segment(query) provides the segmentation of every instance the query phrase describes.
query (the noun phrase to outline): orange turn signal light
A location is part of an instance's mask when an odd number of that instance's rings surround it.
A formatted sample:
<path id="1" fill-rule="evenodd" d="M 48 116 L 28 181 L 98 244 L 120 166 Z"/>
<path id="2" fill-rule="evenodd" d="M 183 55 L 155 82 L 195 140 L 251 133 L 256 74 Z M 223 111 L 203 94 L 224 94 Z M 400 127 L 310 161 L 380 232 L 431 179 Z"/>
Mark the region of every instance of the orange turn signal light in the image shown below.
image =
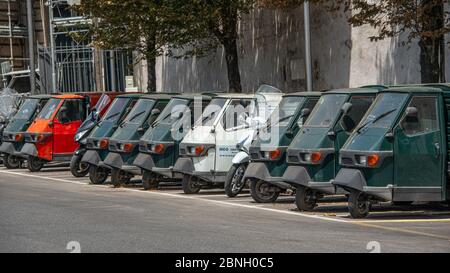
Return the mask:
<path id="1" fill-rule="evenodd" d="M 372 167 L 376 166 L 379 160 L 379 156 L 377 155 L 370 155 L 368 156 L 367 157 L 367 165 L 371 167 Z"/>
<path id="2" fill-rule="evenodd" d="M 315 152 L 311 153 L 311 162 L 314 163 L 319 163 L 322 157 L 322 156 L 320 152 Z"/>
<path id="3" fill-rule="evenodd" d="M 133 144 L 129 143 L 125 143 L 123 146 L 123 150 L 126 152 L 131 152 L 133 149 Z"/>
<path id="4" fill-rule="evenodd" d="M 156 144 L 154 147 L 154 152 L 160 154 L 162 154 L 164 152 L 165 146 L 164 144 Z"/>
<path id="5" fill-rule="evenodd" d="M 108 139 L 102 139 L 99 143 L 99 148 L 104 149 L 106 149 L 107 148 L 109 143 Z"/>
<path id="6" fill-rule="evenodd" d="M 23 134 L 16 134 L 14 138 L 16 142 L 19 142 L 23 140 Z"/>
<path id="7" fill-rule="evenodd" d="M 195 155 L 199 156 L 204 152 L 205 148 L 205 146 L 201 145 L 200 146 L 196 146 L 195 149 Z"/>
<path id="8" fill-rule="evenodd" d="M 269 152 L 269 157 L 271 160 L 275 160 L 279 158 L 281 156 L 281 152 L 280 149 L 277 149 Z"/>
<path id="9" fill-rule="evenodd" d="M 47 137 L 46 135 L 41 134 L 36 137 L 36 141 L 39 143 L 44 142 Z"/>

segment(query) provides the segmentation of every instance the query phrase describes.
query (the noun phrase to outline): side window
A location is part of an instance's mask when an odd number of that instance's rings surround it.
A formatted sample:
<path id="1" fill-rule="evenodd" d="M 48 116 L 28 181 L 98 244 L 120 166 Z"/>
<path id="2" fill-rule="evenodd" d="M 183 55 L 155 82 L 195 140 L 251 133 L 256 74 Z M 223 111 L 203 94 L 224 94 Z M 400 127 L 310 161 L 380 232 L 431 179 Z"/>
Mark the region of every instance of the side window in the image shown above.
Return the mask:
<path id="1" fill-rule="evenodd" d="M 68 123 L 76 121 L 81 121 L 85 119 L 85 106 L 82 100 L 76 99 L 66 99 L 63 104 L 59 110 L 57 117 L 58 120 L 62 123 Z"/>
<path id="2" fill-rule="evenodd" d="M 226 130 L 244 126 L 247 126 L 245 119 L 250 116 L 250 111 L 252 100 L 250 99 L 236 99 L 231 101 L 230 105 L 227 108 L 223 116 L 222 123 L 223 128 Z"/>
<path id="3" fill-rule="evenodd" d="M 417 117 L 407 117 L 402 120 L 402 127 L 406 135 L 413 135 L 417 134 L 430 132 L 438 130 L 439 126 L 437 110 L 437 97 L 418 97 L 413 97 L 408 107 L 413 107 L 417 109 Z"/>
<path id="4" fill-rule="evenodd" d="M 372 104 L 375 98 L 374 97 L 364 96 L 355 96 L 349 101 L 352 103 L 352 107 L 348 115 L 348 116 L 355 125 L 356 126 L 361 120 L 364 116 L 365 114 Z"/>
<path id="5" fill-rule="evenodd" d="M 153 109 L 157 109 L 161 112 L 163 111 L 165 107 L 168 103 L 168 101 L 158 101 L 153 108 Z M 157 115 L 153 116 L 149 116 L 150 119 L 148 121 L 145 125 L 149 125 L 153 123 L 158 117 Z"/>
<path id="6" fill-rule="evenodd" d="M 308 109 L 312 111 L 315 106 L 317 103 L 319 99 L 317 98 L 313 98 L 315 99 L 308 99 L 308 100 L 304 106 L 303 109 Z"/>

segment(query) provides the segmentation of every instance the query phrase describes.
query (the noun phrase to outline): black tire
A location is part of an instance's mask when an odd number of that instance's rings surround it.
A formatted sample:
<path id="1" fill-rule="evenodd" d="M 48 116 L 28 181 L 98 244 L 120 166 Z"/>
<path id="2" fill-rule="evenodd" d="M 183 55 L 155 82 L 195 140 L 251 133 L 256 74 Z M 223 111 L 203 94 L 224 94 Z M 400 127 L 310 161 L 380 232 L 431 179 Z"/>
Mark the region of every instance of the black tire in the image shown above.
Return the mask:
<path id="1" fill-rule="evenodd" d="M 93 165 L 90 165 L 89 170 L 89 177 L 91 184 L 95 184 L 96 185 L 105 183 L 106 179 L 107 180 L 109 172 L 107 169 Z"/>
<path id="2" fill-rule="evenodd" d="M 309 188 L 302 186 L 298 186 L 296 190 L 295 201 L 297 208 L 301 211 L 311 211 L 316 207 L 317 203 L 317 197 L 313 190 Z"/>
<path id="3" fill-rule="evenodd" d="M 114 187 L 120 187 L 125 184 L 129 183 L 131 178 L 130 177 L 128 174 L 123 171 L 119 169 L 112 169 L 111 172 L 111 182 Z"/>
<path id="4" fill-rule="evenodd" d="M 396 206 L 407 206 L 412 204 L 414 202 L 412 201 L 393 201 L 392 204 Z"/>
<path id="5" fill-rule="evenodd" d="M 272 203 L 276 201 L 279 195 L 279 192 L 265 192 L 265 188 L 268 187 L 273 186 L 268 183 L 264 181 L 260 180 L 252 180 L 250 184 L 251 194 L 251 195 L 255 202 L 260 203 Z"/>
<path id="6" fill-rule="evenodd" d="M 201 187 L 195 183 L 195 178 L 194 178 L 190 175 L 183 175 L 182 184 L 182 188 L 185 194 L 194 194 L 198 193 L 201 189 Z"/>
<path id="7" fill-rule="evenodd" d="M 242 164 L 238 165 L 234 165 L 232 166 L 227 174 L 224 187 L 226 195 L 231 198 L 235 197 L 241 192 L 245 185 L 245 181 L 243 181 L 243 177 L 245 173 L 247 166 L 247 164 Z"/>
<path id="8" fill-rule="evenodd" d="M 34 172 L 38 172 L 42 169 L 44 165 L 44 161 L 39 158 L 31 156 L 30 156 L 27 161 L 27 167 L 29 171 Z"/>
<path id="9" fill-rule="evenodd" d="M 83 155 L 74 155 L 71 160 L 70 165 L 70 170 L 73 176 L 76 177 L 85 177 L 89 172 L 89 170 L 90 164 L 89 164 L 85 162 L 81 162 L 82 156 Z"/>
<path id="10" fill-rule="evenodd" d="M 349 212 L 352 218 L 357 218 L 355 219 L 364 218 L 368 216 L 370 212 L 371 206 L 370 200 L 368 199 L 367 195 L 362 192 L 355 190 L 354 190 L 350 192 L 350 193 L 348 201 L 348 206 Z"/>
<path id="11" fill-rule="evenodd" d="M 8 169 L 16 169 L 20 168 L 21 164 L 21 159 L 16 156 L 10 154 L 6 154 L 3 156 L 3 160 L 4 166 Z"/>
<path id="12" fill-rule="evenodd" d="M 143 186 L 144 190 L 154 190 L 158 188 L 159 182 L 157 178 L 154 173 L 151 172 L 144 169 L 142 177 Z"/>

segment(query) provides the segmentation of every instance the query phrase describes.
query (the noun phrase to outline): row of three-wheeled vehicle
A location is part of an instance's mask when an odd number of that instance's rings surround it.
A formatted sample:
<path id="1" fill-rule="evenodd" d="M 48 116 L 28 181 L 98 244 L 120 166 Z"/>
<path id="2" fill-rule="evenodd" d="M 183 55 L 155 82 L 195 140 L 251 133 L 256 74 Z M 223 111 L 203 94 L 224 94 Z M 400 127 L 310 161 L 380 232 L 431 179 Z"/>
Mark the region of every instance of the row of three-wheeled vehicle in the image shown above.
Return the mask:
<path id="1" fill-rule="evenodd" d="M 248 152 L 250 156 L 248 162 L 236 163 L 226 182 L 230 184 L 227 193 L 230 197 L 237 195 L 245 184 L 250 184 L 251 195 L 256 202 L 274 202 L 282 192 L 295 194 L 295 202 L 299 210 L 312 211 L 322 197 L 332 195 L 347 195 L 350 215 L 355 218 L 367 217 L 373 204 L 379 202 L 389 202 L 400 205 L 422 202 L 448 203 L 450 199 L 449 165 L 450 121 L 450 85 L 440 84 L 410 86 L 371 86 L 357 89 L 337 90 L 320 93 L 299 93 L 285 95 L 278 108 L 265 126 L 259 130 L 258 137 L 254 139 Z"/>

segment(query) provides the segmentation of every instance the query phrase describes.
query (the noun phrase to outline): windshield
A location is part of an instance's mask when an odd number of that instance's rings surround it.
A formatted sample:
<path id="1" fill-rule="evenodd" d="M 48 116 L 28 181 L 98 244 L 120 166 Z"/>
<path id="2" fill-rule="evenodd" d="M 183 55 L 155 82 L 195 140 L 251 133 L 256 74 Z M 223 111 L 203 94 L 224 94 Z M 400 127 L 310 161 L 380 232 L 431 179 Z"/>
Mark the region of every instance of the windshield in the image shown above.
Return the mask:
<path id="1" fill-rule="evenodd" d="M 347 101 L 349 95 L 339 94 L 333 94 L 329 95 L 325 95 L 321 97 L 306 123 L 305 126 L 319 127 L 323 127 L 327 128 L 331 126 L 338 116 L 343 104 Z"/>
<path id="2" fill-rule="evenodd" d="M 152 109 L 155 102 L 154 100 L 148 99 L 140 99 L 133 108 L 130 112 L 126 118 L 123 123 L 125 124 L 129 123 L 138 124 L 142 124 L 145 120 L 148 115 L 148 114 Z"/>
<path id="3" fill-rule="evenodd" d="M 116 98 L 106 113 L 104 118 L 103 120 L 114 122 L 120 119 L 121 114 L 125 109 L 129 100 L 129 98 Z"/>
<path id="4" fill-rule="evenodd" d="M 228 99 L 220 98 L 216 98 L 218 99 L 213 99 L 207 107 L 206 107 L 198 121 L 197 121 L 195 126 L 212 126 L 222 108 L 223 108 L 227 100 Z"/>
<path id="5" fill-rule="evenodd" d="M 289 124 L 293 118 L 299 106 L 302 105 L 305 98 L 303 97 L 286 97 L 282 99 L 282 100 L 270 117 L 269 121 L 272 126 L 276 125 L 281 126 L 285 126 L 289 125 Z"/>
<path id="6" fill-rule="evenodd" d="M 49 100 L 49 101 L 44 107 L 40 113 L 39 112 L 38 118 L 43 119 L 50 119 L 55 112 L 55 111 L 61 100 L 59 99 L 53 98 Z"/>
<path id="7" fill-rule="evenodd" d="M 111 100 L 111 99 L 107 94 L 103 94 L 97 102 L 94 108 L 99 112 L 101 112 L 107 107 Z"/>
<path id="8" fill-rule="evenodd" d="M 171 124 L 177 121 L 181 118 L 180 113 L 184 113 L 188 111 L 189 109 L 188 104 L 189 106 L 189 100 L 179 99 L 172 99 L 164 109 L 160 115 L 159 116 L 155 123 L 162 124 Z"/>
<path id="9" fill-rule="evenodd" d="M 396 117 L 401 108 L 408 96 L 407 94 L 395 93 L 383 93 L 378 96 L 373 105 L 361 122 L 361 127 L 367 127 L 390 128 Z"/>
<path id="10" fill-rule="evenodd" d="M 31 118 L 35 112 L 39 103 L 39 100 L 37 99 L 26 99 L 25 101 L 20 108 L 15 117 L 15 119 L 20 119 L 27 120 Z"/>

